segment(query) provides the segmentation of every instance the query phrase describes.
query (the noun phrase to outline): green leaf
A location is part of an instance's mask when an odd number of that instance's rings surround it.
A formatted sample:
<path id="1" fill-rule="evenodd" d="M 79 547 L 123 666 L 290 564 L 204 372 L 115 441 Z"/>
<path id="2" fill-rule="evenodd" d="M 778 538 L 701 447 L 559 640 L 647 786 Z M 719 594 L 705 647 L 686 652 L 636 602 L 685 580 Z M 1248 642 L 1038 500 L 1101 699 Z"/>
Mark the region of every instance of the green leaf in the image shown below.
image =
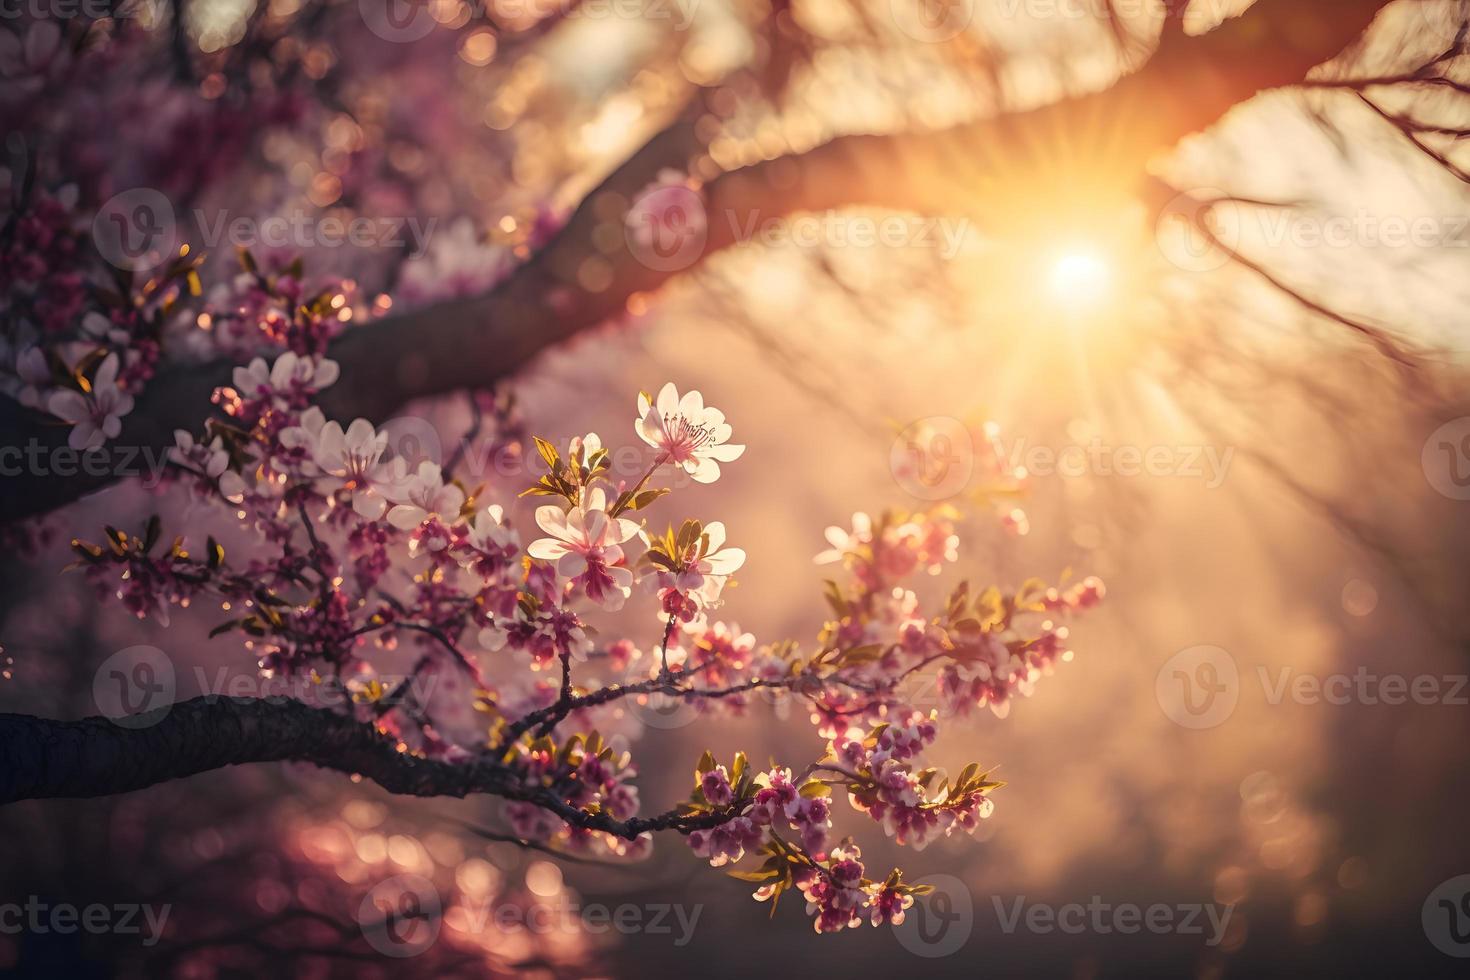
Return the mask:
<path id="1" fill-rule="evenodd" d="M 729 876 L 738 880 L 754 883 L 762 883 L 774 880 L 781 877 L 781 872 L 775 869 L 765 870 L 747 871 L 737 870 L 726 872 Z"/>
<path id="2" fill-rule="evenodd" d="M 632 509 L 637 510 L 641 510 L 649 506 L 657 500 L 671 492 L 669 488 L 654 488 L 639 493 L 634 499 L 632 505 Z"/>
<path id="3" fill-rule="evenodd" d="M 736 753 L 730 773 L 730 782 L 737 790 L 737 794 L 744 795 L 738 792 L 747 774 L 748 766 L 748 760 L 746 754 L 742 751 Z"/>
<path id="4" fill-rule="evenodd" d="M 824 596 L 838 617 L 845 617 L 848 613 L 848 605 L 839 585 L 834 580 L 824 580 Z"/>
<path id="5" fill-rule="evenodd" d="M 882 656 L 884 649 L 883 644 L 868 644 L 844 650 L 838 660 L 844 666 L 855 665 L 875 661 Z"/>
<path id="6" fill-rule="evenodd" d="M 1018 609 L 1028 611 L 1039 611 L 1045 608 L 1041 601 L 1048 587 L 1043 579 L 1033 577 L 1026 580 L 1017 591 L 1015 598 L 1015 604 Z"/>
<path id="7" fill-rule="evenodd" d="M 548 466 L 555 470 L 560 458 L 557 449 L 551 444 L 545 440 L 539 437 L 533 437 L 535 445 L 542 459 L 546 462 Z"/>
<path id="8" fill-rule="evenodd" d="M 989 587 L 977 597 L 975 604 L 975 614 L 987 629 L 993 629 L 1005 621 L 1005 608 L 1003 599 L 998 589 L 994 587 Z"/>
<path id="9" fill-rule="evenodd" d="M 965 618 L 953 622 L 953 629 L 966 637 L 973 637 L 983 632 L 983 625 L 979 620 L 972 618 Z"/>

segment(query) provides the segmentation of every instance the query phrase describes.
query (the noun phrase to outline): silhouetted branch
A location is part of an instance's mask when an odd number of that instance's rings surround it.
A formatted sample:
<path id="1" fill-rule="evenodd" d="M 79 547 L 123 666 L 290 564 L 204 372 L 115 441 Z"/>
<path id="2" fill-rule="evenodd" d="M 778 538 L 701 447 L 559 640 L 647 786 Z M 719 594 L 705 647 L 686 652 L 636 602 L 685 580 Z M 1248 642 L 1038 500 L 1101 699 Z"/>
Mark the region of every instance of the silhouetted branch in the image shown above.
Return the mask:
<path id="1" fill-rule="evenodd" d="M 299 761 L 372 780 L 390 792 L 403 795 L 463 797 L 474 794 L 491 795 L 541 806 L 574 826 L 632 840 L 644 833 L 671 830 L 682 832 L 719 825 L 736 814 L 746 801 L 737 801 L 724 811 L 691 815 L 672 810 L 652 817 L 617 820 L 604 811 L 592 813 L 573 806 L 542 785 L 527 785 L 513 768 L 489 754 L 454 763 L 417 757 L 367 723 L 288 699 L 257 699 L 204 696 L 128 717 L 126 727 L 101 716 L 71 722 L 0 713 L 0 804 L 42 798 L 92 798 L 125 792 L 233 765 L 263 762 Z"/>

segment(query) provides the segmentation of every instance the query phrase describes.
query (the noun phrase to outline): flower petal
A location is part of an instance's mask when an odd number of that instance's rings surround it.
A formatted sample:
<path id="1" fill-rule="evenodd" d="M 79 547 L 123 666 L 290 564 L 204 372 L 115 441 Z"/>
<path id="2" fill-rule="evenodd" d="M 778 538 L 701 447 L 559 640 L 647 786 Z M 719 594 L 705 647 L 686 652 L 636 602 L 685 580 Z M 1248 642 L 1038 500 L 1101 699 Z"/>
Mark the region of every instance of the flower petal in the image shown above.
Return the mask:
<path id="1" fill-rule="evenodd" d="M 556 560 L 568 553 L 570 549 L 564 542 L 551 538 L 541 538 L 532 542 L 527 549 L 527 554 L 534 558 L 545 560 Z"/>
<path id="2" fill-rule="evenodd" d="M 85 396 L 78 392 L 70 390 L 62 390 L 52 394 L 47 404 L 48 412 L 68 422 L 79 423 L 91 417 L 91 403 Z"/>
<path id="3" fill-rule="evenodd" d="M 711 458 L 720 462 L 732 462 L 740 458 L 747 447 L 741 444 L 715 444 L 705 450 L 705 454 Z"/>
<path id="4" fill-rule="evenodd" d="M 660 418 L 677 412 L 679 405 L 679 397 L 677 389 L 672 382 L 668 382 L 660 389 L 655 405 Z"/>
<path id="5" fill-rule="evenodd" d="M 537 525 L 549 534 L 564 541 L 570 538 L 566 512 L 554 505 L 546 505 L 536 508 L 535 517 Z"/>
<path id="6" fill-rule="evenodd" d="M 716 481 L 720 475 L 720 468 L 717 462 L 706 456 L 699 458 L 697 463 L 690 471 L 691 478 L 696 482 L 708 484 Z"/>
<path id="7" fill-rule="evenodd" d="M 743 566 L 747 554 L 740 548 L 728 548 L 716 554 L 712 554 L 706 557 L 703 562 L 708 568 L 709 574 L 724 575 L 731 574 Z"/>
<path id="8" fill-rule="evenodd" d="M 427 517 L 427 511 L 420 507 L 410 504 L 399 504 L 390 509 L 387 513 L 387 521 L 396 528 L 405 531 L 409 531 L 419 526 Z"/>
<path id="9" fill-rule="evenodd" d="M 360 492 L 353 495 L 353 509 L 360 516 L 368 520 L 376 520 L 382 517 L 387 505 L 386 500 L 378 494 Z"/>
<path id="10" fill-rule="evenodd" d="M 690 390 L 680 399 L 678 410 L 681 415 L 692 422 L 703 422 L 704 406 L 702 395 L 698 390 Z"/>
<path id="11" fill-rule="evenodd" d="M 714 521 L 705 525 L 703 530 L 708 539 L 707 553 L 711 554 L 720 550 L 726 539 L 726 529 L 722 522 Z"/>

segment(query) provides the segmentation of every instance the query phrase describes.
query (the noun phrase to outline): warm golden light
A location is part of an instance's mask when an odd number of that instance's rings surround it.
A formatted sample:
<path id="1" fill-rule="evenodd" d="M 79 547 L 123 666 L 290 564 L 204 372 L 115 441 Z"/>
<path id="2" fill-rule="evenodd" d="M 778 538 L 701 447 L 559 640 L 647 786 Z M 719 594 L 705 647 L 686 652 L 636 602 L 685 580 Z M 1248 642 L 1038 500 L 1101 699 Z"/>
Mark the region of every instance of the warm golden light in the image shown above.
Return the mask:
<path id="1" fill-rule="evenodd" d="M 1050 266 L 1048 286 L 1054 301 L 1077 312 L 1094 311 L 1104 303 L 1112 289 L 1113 271 L 1108 262 L 1095 251 L 1073 250 L 1060 255 Z"/>

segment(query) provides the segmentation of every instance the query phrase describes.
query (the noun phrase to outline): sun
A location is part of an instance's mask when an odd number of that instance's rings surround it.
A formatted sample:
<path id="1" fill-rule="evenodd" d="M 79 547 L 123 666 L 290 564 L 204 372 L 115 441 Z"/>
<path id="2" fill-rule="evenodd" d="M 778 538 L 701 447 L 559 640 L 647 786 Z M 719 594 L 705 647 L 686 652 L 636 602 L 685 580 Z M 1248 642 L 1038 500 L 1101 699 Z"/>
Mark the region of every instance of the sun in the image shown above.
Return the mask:
<path id="1" fill-rule="evenodd" d="M 1099 251 L 1089 248 L 1073 248 L 1060 252 L 1052 261 L 1047 272 L 1047 288 L 1053 302 L 1063 308 L 1076 313 L 1095 313 L 1107 304 L 1114 287 L 1114 268 Z"/>

